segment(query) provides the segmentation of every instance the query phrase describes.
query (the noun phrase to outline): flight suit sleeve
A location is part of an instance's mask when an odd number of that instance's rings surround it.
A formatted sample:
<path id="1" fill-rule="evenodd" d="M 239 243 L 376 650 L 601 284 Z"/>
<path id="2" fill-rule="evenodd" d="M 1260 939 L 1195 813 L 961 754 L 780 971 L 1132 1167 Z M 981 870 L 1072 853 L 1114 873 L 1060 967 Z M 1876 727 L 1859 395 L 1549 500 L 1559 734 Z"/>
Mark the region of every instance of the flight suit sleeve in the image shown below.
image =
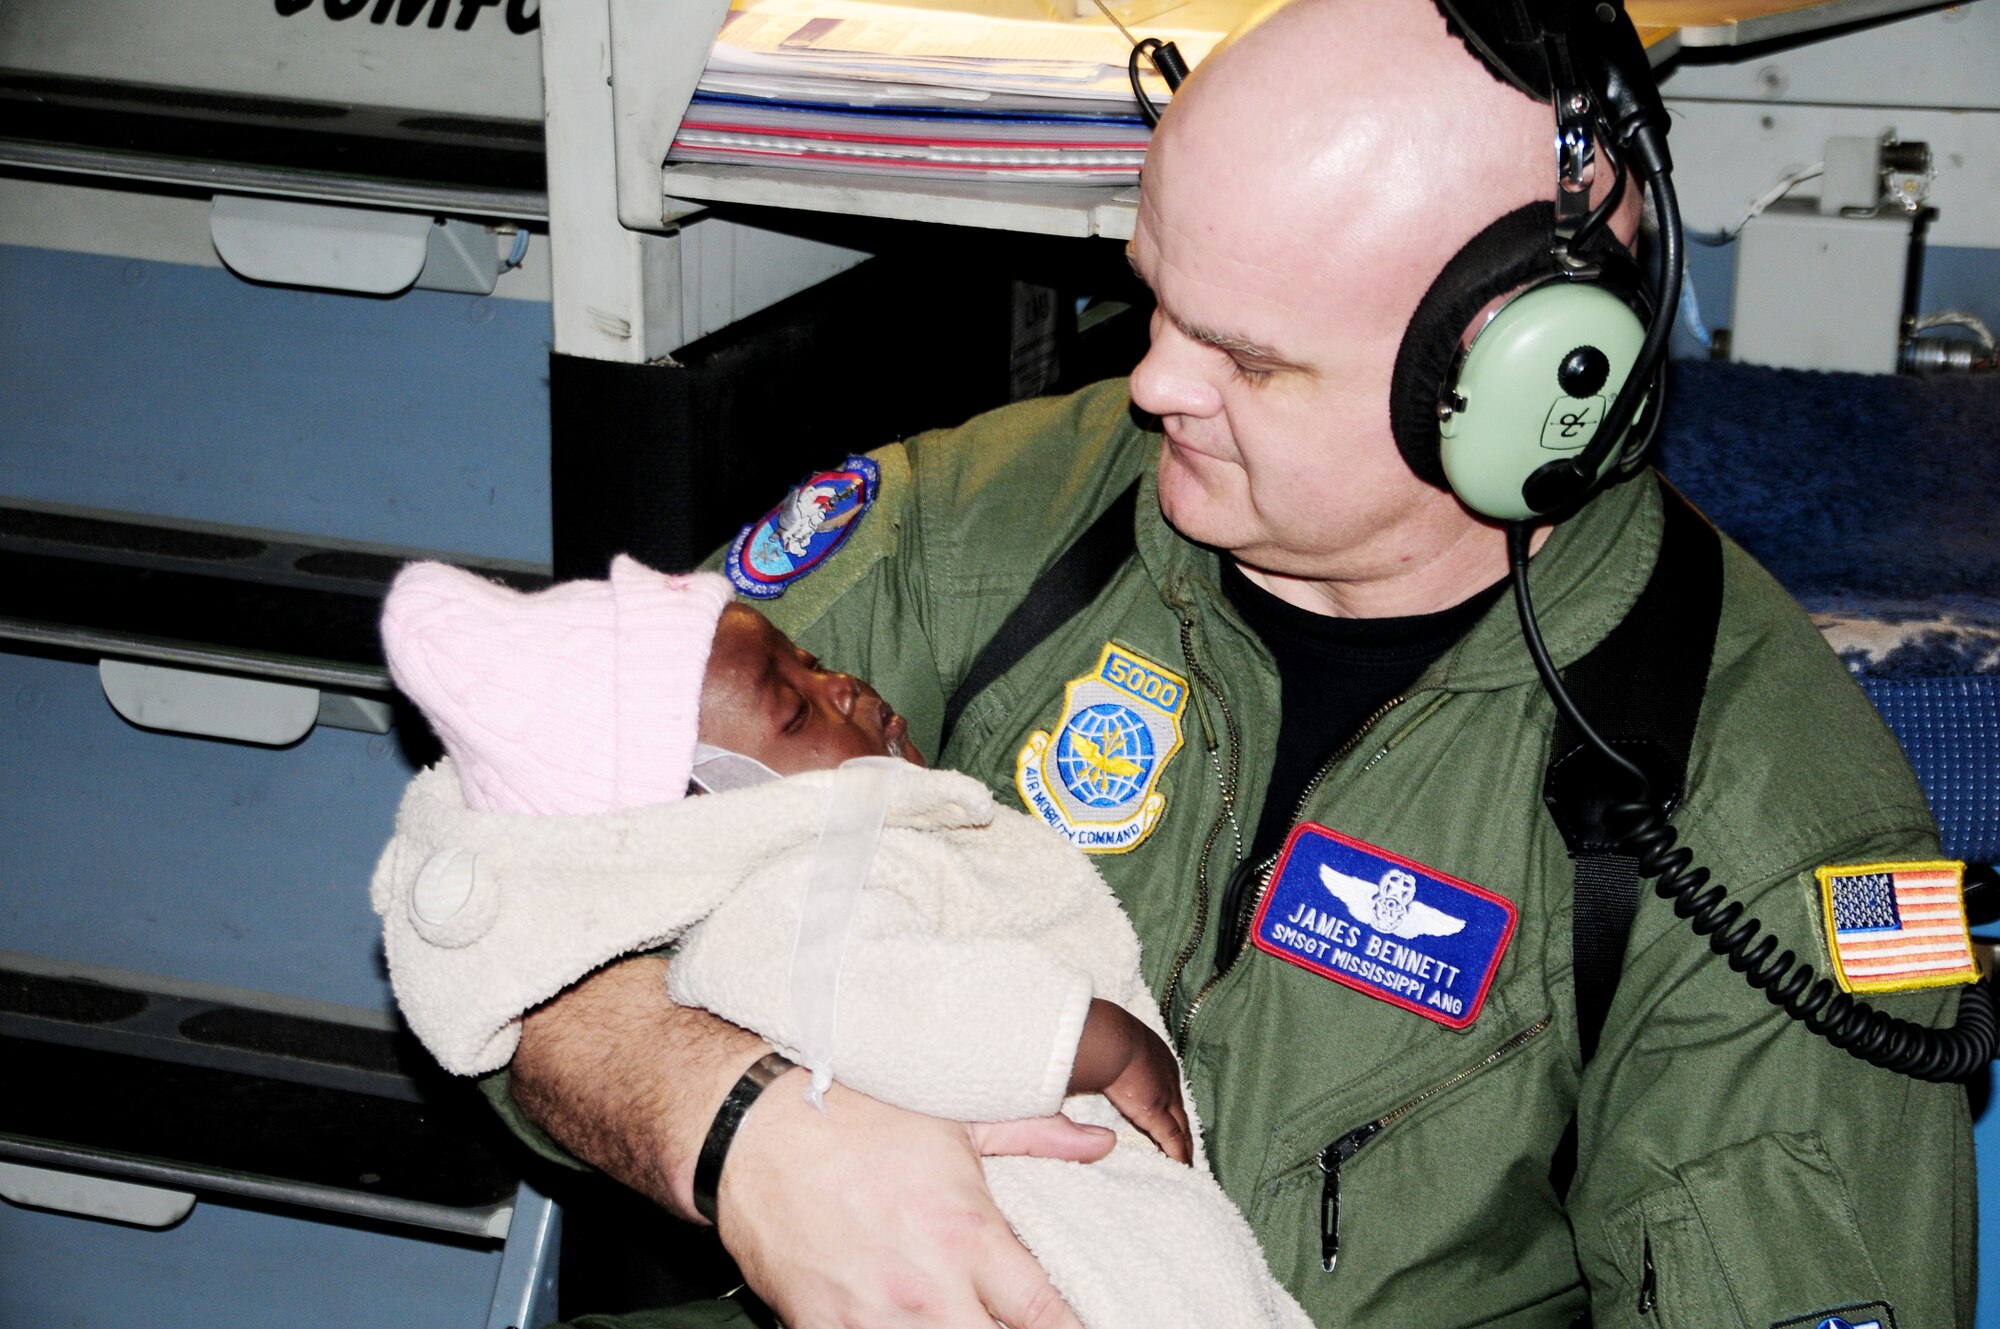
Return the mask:
<path id="1" fill-rule="evenodd" d="M 1597 1329 L 1818 1325 L 1828 1317 L 1901 1329 L 1970 1325 L 1973 1297 L 1974 1171 L 1966 1090 L 1961 1085 L 1925 1083 L 1870 1065 L 1833 1046 L 1770 1005 L 1648 890 L 1599 1051 L 1582 1076 L 1579 1092 L 1579 1168 L 1569 1206 Z M 1828 972 L 1814 864 L 1799 864 L 1729 892 L 1822 976 Z M 1885 829 L 1837 844 L 1828 863 L 1870 863 L 1938 858 L 1927 831 Z M 1866 1000 L 1893 1015 L 1934 1029 L 1954 1023 L 1960 987 L 1874 995 Z"/>
<path id="2" fill-rule="evenodd" d="M 931 615 L 918 487 L 909 443 L 896 443 L 867 454 L 878 475 L 878 489 L 850 535 L 809 571 L 784 586 L 780 595 L 748 601 L 790 637 L 832 666 L 869 681 L 909 722 L 911 737 L 928 757 L 936 752 L 945 699 L 929 636 Z M 727 571 L 730 561 L 742 557 L 735 544 L 713 556 L 707 565 Z"/>
<path id="3" fill-rule="evenodd" d="M 1131 422 L 1129 398 L 1123 380 L 1108 380 L 1074 394 L 1019 403 L 987 413 L 956 428 L 925 433 L 867 454 L 880 482 L 868 509 L 837 542 L 829 535 L 826 555 L 783 580 L 779 593 L 750 601 L 793 640 L 835 667 L 866 679 L 909 721 L 911 736 L 926 757 L 938 757 L 946 703 L 981 651 L 1039 576 L 1143 468 L 1158 446 Z M 762 523 L 771 522 L 790 499 L 778 495 L 779 507 L 709 561 L 742 587 L 753 581 L 742 565 Z"/>
<path id="4" fill-rule="evenodd" d="M 572 1170 L 588 1171 L 589 1167 L 572 1155 L 528 1117 L 511 1096 L 509 1070 L 503 1069 L 480 1078 L 477 1086 L 503 1124 L 519 1141 L 540 1158 Z"/>

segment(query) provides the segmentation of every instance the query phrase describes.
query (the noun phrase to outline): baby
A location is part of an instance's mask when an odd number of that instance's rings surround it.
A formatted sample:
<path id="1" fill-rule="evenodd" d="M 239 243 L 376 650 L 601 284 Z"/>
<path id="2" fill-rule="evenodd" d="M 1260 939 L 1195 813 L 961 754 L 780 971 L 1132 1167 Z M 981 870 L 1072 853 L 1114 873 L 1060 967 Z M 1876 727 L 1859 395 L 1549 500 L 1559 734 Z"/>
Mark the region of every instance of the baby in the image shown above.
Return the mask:
<path id="1" fill-rule="evenodd" d="M 825 668 L 751 607 L 733 603 L 723 610 L 713 638 L 699 702 L 698 739 L 709 750 L 748 756 L 776 777 L 833 769 L 849 760 L 870 756 L 895 757 L 922 768 L 924 759 L 907 737 L 907 723 L 867 682 Z M 1163 1039 L 1123 1007 L 1096 995 L 1089 1002 L 1067 1081 L 1068 1094 L 1101 1093 L 1168 1155 L 1185 1164 L 1191 1160 L 1191 1141 L 1176 1062 Z"/>
<path id="2" fill-rule="evenodd" d="M 955 773 L 925 771 L 900 718 L 867 683 L 824 668 L 710 575 L 668 578 L 621 557 L 605 582 L 571 582 L 527 596 L 440 564 L 417 564 L 400 574 L 384 606 L 383 633 L 394 678 L 436 728 L 450 758 L 413 780 L 371 888 L 400 1005 L 440 1064 L 460 1074 L 498 1069 L 513 1055 L 521 1014 L 617 956 L 677 942 L 669 992 L 753 1030 L 813 1071 L 815 1094 L 831 1079 L 899 1106 L 957 1120 L 999 1120 L 1057 1112 L 1121 1131 L 1121 1147 L 1095 1165 L 1029 1158 L 984 1160 L 996 1201 L 1086 1325 L 1306 1326 L 1305 1316 L 1272 1279 L 1246 1225 L 1204 1168 L 1181 1166 L 1200 1151 L 1129 924 L 1086 858 L 1034 819 L 997 806 L 985 786 Z M 691 784 L 723 791 L 686 799 Z"/>

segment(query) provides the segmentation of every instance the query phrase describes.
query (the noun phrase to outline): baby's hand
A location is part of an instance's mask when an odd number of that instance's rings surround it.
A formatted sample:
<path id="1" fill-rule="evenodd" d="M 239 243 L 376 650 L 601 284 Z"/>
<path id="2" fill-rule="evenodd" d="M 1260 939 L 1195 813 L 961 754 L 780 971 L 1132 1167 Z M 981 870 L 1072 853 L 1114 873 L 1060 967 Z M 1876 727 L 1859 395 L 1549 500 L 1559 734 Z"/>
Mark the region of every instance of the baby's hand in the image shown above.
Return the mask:
<path id="1" fill-rule="evenodd" d="M 1187 1164 L 1192 1158 L 1191 1130 L 1181 1096 L 1177 1064 L 1165 1043 L 1128 1011 L 1106 1000 L 1093 998 L 1078 1047 L 1068 1088 L 1071 1093 L 1099 1092 L 1170 1157 Z"/>

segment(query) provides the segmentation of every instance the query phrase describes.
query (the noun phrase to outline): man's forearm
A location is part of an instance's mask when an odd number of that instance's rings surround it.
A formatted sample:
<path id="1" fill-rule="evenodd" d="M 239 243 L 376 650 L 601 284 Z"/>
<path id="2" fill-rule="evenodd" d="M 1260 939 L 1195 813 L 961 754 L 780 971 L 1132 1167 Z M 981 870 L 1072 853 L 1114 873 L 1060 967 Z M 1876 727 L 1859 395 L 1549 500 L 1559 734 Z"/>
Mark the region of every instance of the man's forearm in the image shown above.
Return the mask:
<path id="1" fill-rule="evenodd" d="M 677 1006 L 666 996 L 666 960 L 650 956 L 617 964 L 597 973 L 526 1017 L 512 1068 L 512 1094 L 523 1110 L 572 1153 L 683 1218 L 698 1222 L 692 1206 L 692 1177 L 695 1160 L 718 1102 L 765 1045 L 757 1037 L 702 1010 Z"/>

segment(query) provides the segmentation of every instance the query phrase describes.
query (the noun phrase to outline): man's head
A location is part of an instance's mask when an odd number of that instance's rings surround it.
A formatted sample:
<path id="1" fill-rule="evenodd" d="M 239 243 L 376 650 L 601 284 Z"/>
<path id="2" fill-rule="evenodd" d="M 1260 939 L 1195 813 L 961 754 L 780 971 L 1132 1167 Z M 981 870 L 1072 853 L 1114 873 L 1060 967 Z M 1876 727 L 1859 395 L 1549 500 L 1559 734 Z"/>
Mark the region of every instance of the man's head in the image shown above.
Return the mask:
<path id="1" fill-rule="evenodd" d="M 1498 548 L 1498 534 L 1446 493 L 1419 480 L 1402 460 L 1389 427 L 1390 381 L 1398 347 L 1421 296 L 1454 253 L 1498 216 L 1555 194 L 1552 110 L 1500 82 L 1450 32 L 1431 0 L 1302 0 L 1279 9 L 1210 57 L 1177 96 L 1150 147 L 1131 258 L 1160 301 L 1150 351 L 1131 377 L 1134 402 L 1162 419 L 1167 437 L 1159 476 L 1163 511 L 1186 536 L 1227 550 L 1255 573 L 1362 587 L 1461 560 L 1468 545 Z"/>

